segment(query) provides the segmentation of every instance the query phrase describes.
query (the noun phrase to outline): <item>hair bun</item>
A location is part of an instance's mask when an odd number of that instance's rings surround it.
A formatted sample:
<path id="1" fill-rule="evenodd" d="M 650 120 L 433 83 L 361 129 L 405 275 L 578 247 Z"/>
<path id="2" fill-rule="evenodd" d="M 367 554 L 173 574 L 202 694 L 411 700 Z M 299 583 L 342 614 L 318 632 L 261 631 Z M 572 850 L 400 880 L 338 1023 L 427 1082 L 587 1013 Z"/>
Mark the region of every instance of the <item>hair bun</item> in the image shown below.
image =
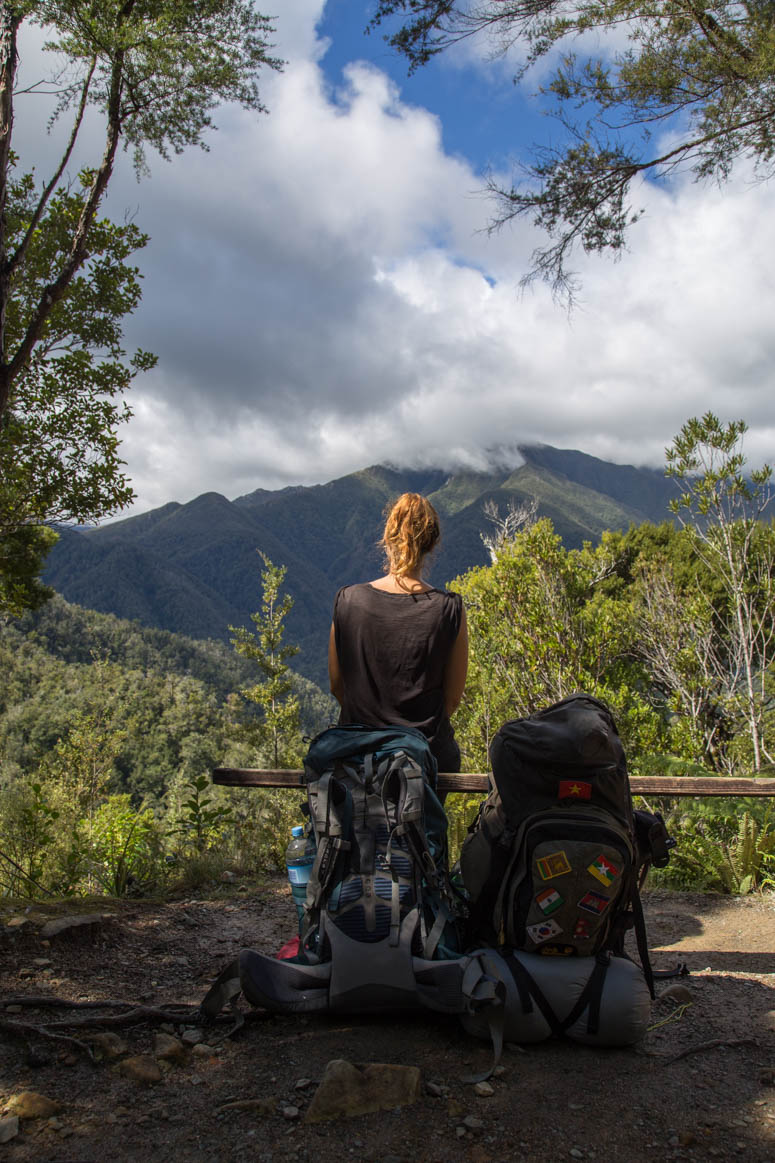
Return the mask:
<path id="1" fill-rule="evenodd" d="M 440 537 L 439 519 L 435 509 L 425 497 L 415 493 L 403 493 L 389 510 L 380 544 L 384 549 L 389 571 L 399 577 L 420 572 L 425 558 L 436 546 Z"/>

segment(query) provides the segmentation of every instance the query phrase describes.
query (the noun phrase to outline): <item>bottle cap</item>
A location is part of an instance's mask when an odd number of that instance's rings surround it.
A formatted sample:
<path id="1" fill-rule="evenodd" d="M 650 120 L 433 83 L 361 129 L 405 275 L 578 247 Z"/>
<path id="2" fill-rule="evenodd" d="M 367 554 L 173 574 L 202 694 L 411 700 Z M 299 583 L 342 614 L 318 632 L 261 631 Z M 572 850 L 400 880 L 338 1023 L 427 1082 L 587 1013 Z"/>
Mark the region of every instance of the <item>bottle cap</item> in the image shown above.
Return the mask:
<path id="1" fill-rule="evenodd" d="M 304 825 L 297 825 L 292 827 L 291 832 L 292 836 L 295 838 L 301 837 L 304 832 Z"/>

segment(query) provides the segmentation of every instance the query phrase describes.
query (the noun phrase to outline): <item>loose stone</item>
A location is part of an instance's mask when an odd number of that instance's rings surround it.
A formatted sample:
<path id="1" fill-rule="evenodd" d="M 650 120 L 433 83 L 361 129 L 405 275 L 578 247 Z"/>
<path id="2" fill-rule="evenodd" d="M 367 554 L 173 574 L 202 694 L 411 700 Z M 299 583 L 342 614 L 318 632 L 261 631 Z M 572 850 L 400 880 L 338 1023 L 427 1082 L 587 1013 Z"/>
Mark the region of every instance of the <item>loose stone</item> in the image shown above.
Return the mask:
<path id="1" fill-rule="evenodd" d="M 85 1039 L 97 1048 L 104 1059 L 111 1060 L 121 1056 L 127 1052 L 127 1045 L 121 1037 L 112 1031 L 107 1031 L 94 1034 Z"/>
<path id="2" fill-rule="evenodd" d="M 187 1050 L 182 1041 L 169 1034 L 159 1031 L 155 1035 L 153 1043 L 153 1051 L 156 1058 L 169 1061 L 182 1062 L 187 1059 Z"/>
<path id="3" fill-rule="evenodd" d="M 217 1053 L 216 1049 L 203 1042 L 195 1044 L 192 1048 L 192 1052 L 193 1056 L 201 1058 L 211 1057 Z"/>
<path id="4" fill-rule="evenodd" d="M 376 1063 L 359 1066 L 343 1060 L 333 1060 L 327 1064 L 321 1081 L 312 1099 L 305 1117 L 307 1123 L 319 1122 L 341 1117 L 351 1117 L 383 1110 L 391 1110 L 417 1102 L 421 1094 L 421 1074 L 417 1067 Z"/>
<path id="5" fill-rule="evenodd" d="M 4 1144 L 15 1138 L 19 1130 L 19 1119 L 17 1115 L 0 1119 L 0 1144 Z"/>
<path id="6" fill-rule="evenodd" d="M 59 918 L 51 921 L 44 925 L 41 931 L 41 937 L 48 939 L 57 938 L 65 934 L 69 936 L 77 935 L 91 936 L 102 926 L 104 918 L 101 914 L 92 914 L 84 916 L 76 916 Z"/>
<path id="7" fill-rule="evenodd" d="M 685 986 L 680 984 L 674 984 L 663 990 L 659 996 L 659 999 L 667 999 L 673 1001 L 678 1005 L 687 1004 L 691 1004 L 693 1000 L 692 992 Z"/>
<path id="8" fill-rule="evenodd" d="M 52 1118 L 60 1109 L 60 1104 L 39 1093 L 31 1091 L 25 1091 L 12 1097 L 6 1105 L 6 1112 L 21 1119 Z"/>
<path id="9" fill-rule="evenodd" d="M 158 1083 L 162 1077 L 159 1065 L 151 1055 L 138 1055 L 123 1060 L 118 1067 L 119 1071 L 122 1075 L 140 1083 L 150 1084 Z"/>

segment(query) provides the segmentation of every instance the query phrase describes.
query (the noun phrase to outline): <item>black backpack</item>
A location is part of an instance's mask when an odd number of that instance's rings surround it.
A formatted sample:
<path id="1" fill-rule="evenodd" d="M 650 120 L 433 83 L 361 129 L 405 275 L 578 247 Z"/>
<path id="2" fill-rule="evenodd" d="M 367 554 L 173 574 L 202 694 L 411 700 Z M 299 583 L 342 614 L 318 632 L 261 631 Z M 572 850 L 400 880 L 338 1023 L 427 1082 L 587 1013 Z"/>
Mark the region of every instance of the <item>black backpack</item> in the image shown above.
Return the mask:
<path id="1" fill-rule="evenodd" d="M 603 701 L 578 693 L 528 717 L 504 723 L 492 741 L 490 752 L 494 786 L 470 828 L 461 853 L 461 873 L 469 899 L 468 944 L 510 948 L 545 957 L 591 957 L 607 951 L 622 954 L 625 932 L 634 926 L 643 972 L 653 997 L 653 984 L 639 890 L 649 865 L 666 865 L 670 844 L 661 817 L 647 813 L 634 813 L 624 752 L 612 715 Z"/>

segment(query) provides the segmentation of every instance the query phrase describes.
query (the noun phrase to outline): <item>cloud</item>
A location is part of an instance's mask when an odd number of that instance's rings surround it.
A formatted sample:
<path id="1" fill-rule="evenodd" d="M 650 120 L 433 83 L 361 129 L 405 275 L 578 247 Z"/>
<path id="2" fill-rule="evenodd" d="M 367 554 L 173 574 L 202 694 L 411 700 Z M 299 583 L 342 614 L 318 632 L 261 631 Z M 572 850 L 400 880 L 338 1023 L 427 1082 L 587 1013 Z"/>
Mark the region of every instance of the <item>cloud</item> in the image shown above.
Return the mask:
<path id="1" fill-rule="evenodd" d="M 661 189 L 644 182 L 636 200 L 646 211 L 621 262 L 580 255 L 583 303 L 570 320 L 542 285 L 522 296 L 516 287 L 540 238 L 524 222 L 489 236 L 481 230 L 490 215 L 476 163 L 445 152 L 443 123 L 373 65 L 353 62 L 334 82 L 325 72 L 325 46 L 314 33 L 321 2 L 285 0 L 275 50 L 288 61 L 282 75 L 267 74 L 262 90 L 271 113 L 259 118 L 235 109 L 221 110 L 209 153 L 190 151 L 170 164 L 156 162 L 150 179 L 137 185 L 125 158 L 110 191 L 110 212 L 117 218 L 130 211 L 153 238 L 139 260 L 145 275 L 143 304 L 127 326 L 127 342 L 158 352 L 160 365 L 132 388 L 135 415 L 125 433 L 123 451 L 139 495 L 138 510 L 213 489 L 232 497 L 262 487 L 323 481 L 377 462 L 481 466 L 494 447 L 546 442 L 621 462 L 657 464 L 684 420 L 713 408 L 724 418 L 745 417 L 751 428 L 746 446 L 753 463 L 772 458 L 773 280 L 768 258 L 775 243 L 775 189 L 738 176 L 724 188 L 695 185 L 686 174 Z"/>

